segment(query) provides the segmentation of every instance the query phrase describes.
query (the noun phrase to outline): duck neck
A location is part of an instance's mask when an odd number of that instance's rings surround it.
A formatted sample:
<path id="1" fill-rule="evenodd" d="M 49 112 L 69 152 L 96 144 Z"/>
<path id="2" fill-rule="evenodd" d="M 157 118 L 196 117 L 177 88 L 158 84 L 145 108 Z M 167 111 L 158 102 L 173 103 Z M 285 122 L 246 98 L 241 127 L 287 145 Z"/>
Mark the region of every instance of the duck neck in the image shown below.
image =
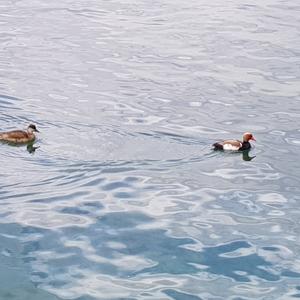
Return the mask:
<path id="1" fill-rule="evenodd" d="M 251 145 L 249 141 L 243 141 L 242 146 L 240 150 L 246 150 L 251 148 Z"/>
<path id="2" fill-rule="evenodd" d="M 27 129 L 27 134 L 30 136 L 34 136 L 34 131 L 30 128 Z"/>

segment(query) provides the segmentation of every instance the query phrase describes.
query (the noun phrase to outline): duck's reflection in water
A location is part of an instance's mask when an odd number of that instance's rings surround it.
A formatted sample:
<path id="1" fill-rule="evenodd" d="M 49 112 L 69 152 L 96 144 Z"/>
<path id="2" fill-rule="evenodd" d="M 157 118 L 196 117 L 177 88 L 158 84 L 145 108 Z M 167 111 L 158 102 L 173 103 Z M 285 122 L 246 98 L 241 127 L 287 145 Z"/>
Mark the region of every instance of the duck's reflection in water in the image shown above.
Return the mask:
<path id="1" fill-rule="evenodd" d="M 226 155 L 224 156 L 231 155 L 229 156 L 234 155 L 241 155 L 242 159 L 242 160 L 246 161 L 250 161 L 254 159 L 257 156 L 251 156 L 249 155 L 251 150 L 249 148 L 248 150 L 240 151 L 231 151 L 229 152 L 221 150 L 223 151 L 215 151 L 214 149 L 213 153 L 217 153 L 215 152 L 221 153 L 221 155 Z"/>
<path id="2" fill-rule="evenodd" d="M 28 143 L 26 148 L 27 150 L 30 154 L 34 154 L 36 150 L 37 149 L 41 147 L 39 146 L 34 146 L 34 144 L 32 143 Z"/>
<path id="3" fill-rule="evenodd" d="M 26 145 L 26 149 L 30 154 L 34 154 L 36 150 L 36 149 L 40 148 L 40 146 L 36 146 L 35 147 L 34 142 L 26 143 L 14 143 L 3 141 L 0 142 L 1 144 L 5 144 L 13 147 L 25 147 Z"/>
<path id="4" fill-rule="evenodd" d="M 245 161 L 250 161 L 256 157 L 257 156 L 250 156 L 249 154 L 250 150 L 251 149 L 242 151 L 242 159 Z"/>

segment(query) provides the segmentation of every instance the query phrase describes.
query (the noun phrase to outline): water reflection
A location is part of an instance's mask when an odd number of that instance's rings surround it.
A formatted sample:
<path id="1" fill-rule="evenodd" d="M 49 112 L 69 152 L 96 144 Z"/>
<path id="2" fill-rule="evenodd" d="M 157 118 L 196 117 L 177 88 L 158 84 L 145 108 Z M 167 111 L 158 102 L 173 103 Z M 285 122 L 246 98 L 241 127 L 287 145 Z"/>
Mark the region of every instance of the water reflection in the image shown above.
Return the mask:
<path id="1" fill-rule="evenodd" d="M 241 5 L 240 0 L 224 1 L 127 1 L 92 1 L 26 0 L 28 1 L 1 1 L 0 78 L 0 127 L 5 128 L 34 121 L 45 128 L 43 141 L 15 148 L 0 146 L 0 262 L 3 269 L 0 273 L 0 299 L 132 299 L 286 299 L 299 293 L 299 183 L 300 171 L 297 163 L 300 143 L 299 118 L 299 31 L 299 14 L 296 4 L 285 3 L 279 0 L 252 1 L 250 5 Z M 235 136 L 248 130 L 255 131 L 260 141 L 252 153 L 211 153 L 210 144 L 222 136 Z"/>
<path id="2" fill-rule="evenodd" d="M 34 154 L 36 150 L 37 149 L 41 147 L 39 146 L 35 146 L 33 145 L 35 144 L 31 143 L 29 144 L 28 144 L 26 148 L 27 150 L 30 154 Z"/>
<path id="3" fill-rule="evenodd" d="M 251 150 L 245 150 L 243 151 L 242 152 L 242 157 L 244 161 L 249 161 L 253 160 L 256 156 L 251 156 L 249 155 L 250 151 Z"/>
<path id="4" fill-rule="evenodd" d="M 35 141 L 28 143 L 17 143 L 7 142 L 1 141 L 0 143 L 3 145 L 7 145 L 13 148 L 13 147 L 20 148 L 26 148 L 26 149 L 30 154 L 34 154 L 37 149 L 41 147 L 39 146 L 35 146 Z"/>
<path id="5" fill-rule="evenodd" d="M 213 150 L 213 152 L 218 152 L 223 154 L 224 155 L 229 156 L 227 155 L 241 156 L 242 160 L 246 161 L 250 161 L 254 159 L 256 156 L 257 155 L 252 156 L 250 155 L 251 151 L 251 149 L 247 150 L 241 151 L 235 151 L 229 152 L 217 150 Z"/>
<path id="6" fill-rule="evenodd" d="M 85 228 L 75 227 L 65 228 L 56 233 L 32 227 L 24 227 L 22 234 L 24 241 L 22 256 L 25 262 L 30 264 L 33 268 L 32 278 L 36 285 L 52 291 L 59 295 L 80 296 L 79 288 L 89 281 L 93 283 L 84 289 L 87 294 L 93 295 L 102 299 L 103 294 L 101 288 L 103 276 L 110 278 L 119 278 L 112 291 L 107 291 L 106 299 L 113 298 L 114 293 L 120 293 L 124 288 L 128 289 L 131 285 L 133 289 L 128 295 L 135 296 L 141 291 L 148 280 L 155 278 L 179 278 L 186 275 L 203 277 L 204 273 L 211 278 L 227 278 L 239 283 L 252 283 L 261 280 L 268 282 L 277 282 L 284 278 L 300 278 L 300 273 L 290 270 L 284 266 L 276 266 L 270 258 L 273 254 L 280 253 L 280 249 L 275 246 L 256 247 L 245 240 L 230 241 L 212 246 L 199 247 L 202 241 L 189 238 L 175 237 L 169 234 L 166 230 L 157 228 L 151 229 L 146 226 L 153 226 L 153 218 L 141 213 L 116 212 L 104 214 L 94 223 Z M 163 291 L 170 295 L 182 295 L 186 293 L 169 289 Z M 69 210 L 64 213 L 81 214 L 81 212 Z M 139 288 L 135 284 L 135 280 L 140 280 Z M 103 274 L 100 276 L 92 278 L 92 274 Z M 84 211 L 84 216 L 92 212 Z"/>

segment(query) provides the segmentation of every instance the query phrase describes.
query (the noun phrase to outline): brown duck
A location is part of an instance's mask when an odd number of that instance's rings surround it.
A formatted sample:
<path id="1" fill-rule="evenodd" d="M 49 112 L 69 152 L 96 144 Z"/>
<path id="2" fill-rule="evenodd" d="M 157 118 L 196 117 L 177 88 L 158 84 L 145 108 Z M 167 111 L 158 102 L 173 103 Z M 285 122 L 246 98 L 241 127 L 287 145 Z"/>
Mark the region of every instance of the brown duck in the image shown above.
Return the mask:
<path id="1" fill-rule="evenodd" d="M 17 130 L 6 132 L 4 132 L 0 133 L 0 141 L 12 143 L 29 143 L 34 141 L 36 137 L 35 136 L 34 132 L 39 132 L 36 127 L 35 125 L 31 124 L 27 127 L 27 130 L 25 131 L 21 130 Z"/>
<path id="2" fill-rule="evenodd" d="M 251 147 L 250 140 L 256 141 L 254 137 L 251 133 L 247 132 L 243 134 L 243 141 L 235 140 L 226 140 L 219 142 L 213 144 L 214 150 L 223 150 L 238 151 L 249 150 Z"/>

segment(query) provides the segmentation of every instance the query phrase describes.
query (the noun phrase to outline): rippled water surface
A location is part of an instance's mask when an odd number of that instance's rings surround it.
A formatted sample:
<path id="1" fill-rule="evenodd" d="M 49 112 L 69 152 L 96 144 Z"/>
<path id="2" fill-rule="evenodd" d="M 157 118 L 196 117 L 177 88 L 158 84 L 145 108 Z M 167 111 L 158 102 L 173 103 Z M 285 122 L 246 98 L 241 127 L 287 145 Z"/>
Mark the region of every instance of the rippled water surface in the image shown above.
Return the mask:
<path id="1" fill-rule="evenodd" d="M 254 1 L 160 0 L 89 0 L 3 0 L 0 4 L 0 129 L 7 130 L 26 127 L 32 121 L 41 131 L 33 149 L 0 144 L 0 299 L 39 300 L 77 299 L 82 300 L 150 300 L 293 299 L 300 298 L 300 166 L 299 162 L 300 144 L 300 7 L 297 1 L 271 0 Z M 240 136 L 245 131 L 252 131 L 258 141 L 249 153 L 215 153 L 210 146 L 215 140 Z"/>

